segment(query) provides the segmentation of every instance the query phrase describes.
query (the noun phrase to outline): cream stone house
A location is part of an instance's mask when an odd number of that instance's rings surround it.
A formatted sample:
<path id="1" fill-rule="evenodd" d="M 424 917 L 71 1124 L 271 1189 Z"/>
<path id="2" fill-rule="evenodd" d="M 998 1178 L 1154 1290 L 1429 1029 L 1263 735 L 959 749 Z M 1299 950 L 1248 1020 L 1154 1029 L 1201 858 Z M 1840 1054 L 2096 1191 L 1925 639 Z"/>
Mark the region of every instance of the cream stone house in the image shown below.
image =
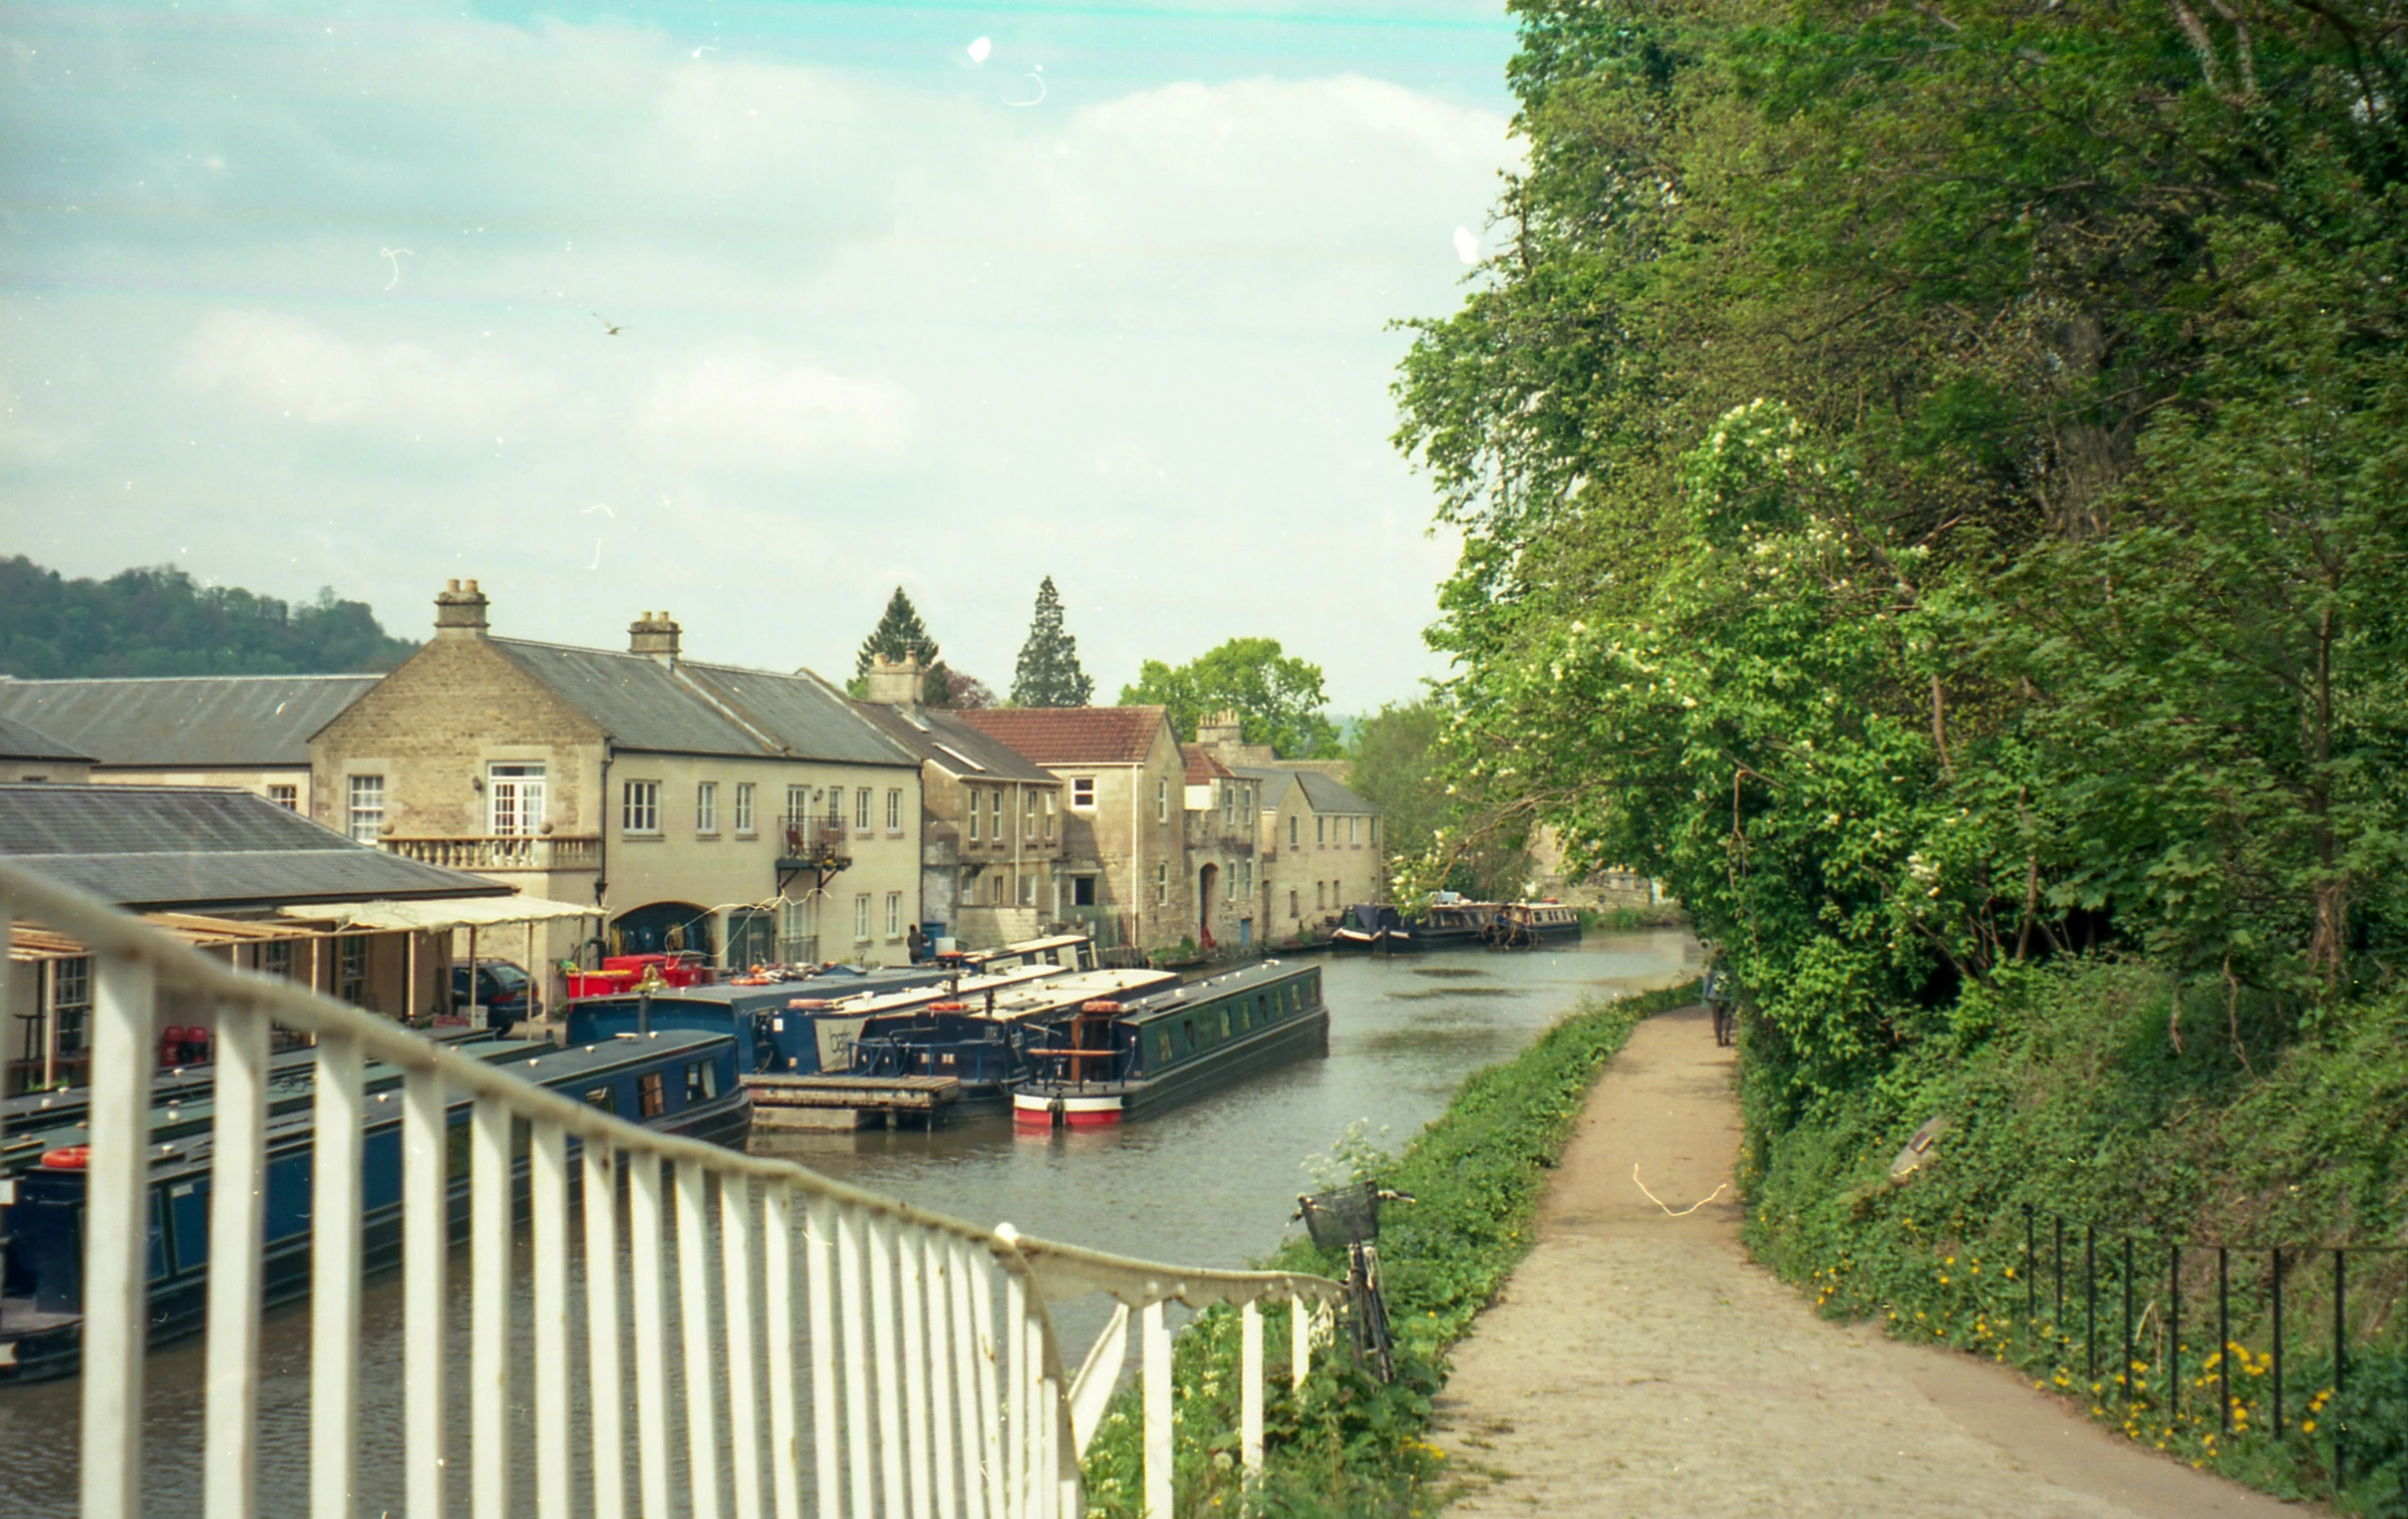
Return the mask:
<path id="1" fill-rule="evenodd" d="M 312 785 L 309 738 L 379 683 L 377 674 L 40 680 L 0 679 L 0 719 L 23 724 L 92 761 L 88 778 L 98 783 L 193 785 L 242 788 L 305 814 L 319 815 Z"/>
<path id="2" fill-rule="evenodd" d="M 860 716 L 841 692 L 806 670 L 785 675 L 685 659 L 679 626 L 664 613 L 637 619 L 624 653 L 492 637 L 488 599 L 471 579 L 437 595 L 436 637 L 310 740 L 315 816 L 356 838 L 415 859 L 476 873 L 552 899 L 601 907 L 610 951 L 696 950 L 730 967 L 770 961 L 902 963 L 910 926 L 921 917 L 921 766 L 918 757 Z M 575 950 L 554 940 L 550 959 Z"/>
<path id="3" fill-rule="evenodd" d="M 1384 844 L 1378 807 L 1321 770 L 1276 766 L 1235 765 L 1233 771 L 1260 786 L 1258 849 L 1262 872 L 1263 933 L 1273 944 L 1324 935 L 1348 905 L 1385 900 Z"/>
<path id="4" fill-rule="evenodd" d="M 1259 781 L 1232 769 L 1201 745 L 1184 745 L 1187 874 L 1194 888 L 1195 942 L 1206 951 L 1254 948 L 1262 912 L 1257 867 L 1257 848 Z"/>
<path id="5" fill-rule="evenodd" d="M 1056 868 L 1056 915 L 1094 932 L 1098 945 L 1155 948 L 1194 938 L 1199 920 L 1187 858 L 1187 763 L 1161 707 L 1135 706 L 1114 708 L 1010 709 L 959 713 L 961 720 L 1051 772 L 1061 782 L 1062 854 Z"/>
<path id="6" fill-rule="evenodd" d="M 893 663 L 879 656 L 868 676 L 868 700 L 854 704 L 860 715 L 920 757 L 922 768 L 922 914 L 935 936 L 952 938 L 963 949 L 992 948 L 1038 936 L 1059 919 L 1060 879 L 1056 874 L 1064 853 L 1061 780 L 966 721 L 963 714 L 923 707 L 919 700 L 925 673 L 915 658 Z"/>

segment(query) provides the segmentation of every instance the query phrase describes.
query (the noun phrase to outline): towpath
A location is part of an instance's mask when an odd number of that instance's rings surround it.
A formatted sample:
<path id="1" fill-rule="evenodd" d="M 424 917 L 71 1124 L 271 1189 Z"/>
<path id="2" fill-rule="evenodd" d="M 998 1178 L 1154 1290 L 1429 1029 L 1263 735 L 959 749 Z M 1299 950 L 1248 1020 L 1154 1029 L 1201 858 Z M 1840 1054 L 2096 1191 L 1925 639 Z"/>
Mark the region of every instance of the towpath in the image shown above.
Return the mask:
<path id="1" fill-rule="evenodd" d="M 1632 1181 L 1635 1163 L 1649 1190 L 1682 1210 L 1730 1179 L 1739 1135 L 1730 1051 L 1716 1050 L 1702 1009 L 1645 1022 L 1602 1077 L 1542 1208 L 1537 1246 L 1459 1348 L 1433 1439 L 1471 1483 L 1450 1514 L 1822 1519 L 2064 1516 L 2068 1519 L 2259 1519 L 2310 1511 L 2239 1488 L 2121 1440 L 2073 1415 L 2004 1368 L 1952 1352 L 1893 1343 L 1870 1326 L 1835 1326 L 1741 1253 L 1729 1191 L 1683 1218 L 1669 1217 Z"/>

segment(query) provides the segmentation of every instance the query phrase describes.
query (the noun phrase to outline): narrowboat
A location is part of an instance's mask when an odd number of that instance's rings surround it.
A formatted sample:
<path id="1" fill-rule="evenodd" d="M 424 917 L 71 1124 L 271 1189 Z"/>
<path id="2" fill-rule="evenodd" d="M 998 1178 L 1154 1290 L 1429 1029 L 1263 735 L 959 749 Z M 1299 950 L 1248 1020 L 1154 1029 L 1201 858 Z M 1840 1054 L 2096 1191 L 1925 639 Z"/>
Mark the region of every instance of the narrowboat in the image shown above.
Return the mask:
<path id="1" fill-rule="evenodd" d="M 1583 936 L 1578 910 L 1560 902 L 1521 902 L 1503 905 L 1489 926 L 1485 939 L 1493 946 L 1503 948 L 1534 948 L 1546 943 L 1569 941 L 1576 942 Z"/>
<path id="2" fill-rule="evenodd" d="M 1446 892 L 1435 895 L 1418 919 L 1404 919 L 1392 905 L 1358 904 L 1350 908 L 1330 941 L 1333 951 L 1394 954 L 1480 947 L 1488 942 L 1494 922 L 1503 910 L 1498 904 L 1471 902 Z"/>
<path id="3" fill-rule="evenodd" d="M 1079 972 L 985 995 L 981 1002 L 955 996 L 906 1011 L 876 1015 L 865 1019 L 851 1046 L 851 1073 L 864 1077 L 949 1076 L 960 1082 L 959 1092 L 950 1105 L 954 1111 L 999 1110 L 1008 1102 L 1012 1088 L 1035 1072 L 1027 1052 L 1046 1038 L 1046 1030 L 1092 1001 L 1135 998 L 1176 988 L 1180 978 L 1169 971 L 1129 969 Z"/>
<path id="4" fill-rule="evenodd" d="M 1223 975 L 1128 1001 L 1097 999 L 1046 1027 L 1046 1043 L 1027 1052 L 1037 1073 L 1014 1089 L 1015 1122 L 1032 1129 L 1101 1126 L 1143 1117 L 1279 1064 L 1328 1052 L 1329 1013 L 1323 1001 L 1321 970 L 1268 961 Z"/>
<path id="5" fill-rule="evenodd" d="M 83 1127 L 48 1130 L 40 1163 L 15 1175 L 15 1203 L 4 1213 L 10 1245 L 0 1286 L 0 1382 L 70 1375 L 77 1369 L 82 1319 Z M 562 1051 L 540 1045 L 511 1068 L 524 1078 L 645 1126 L 742 1148 L 750 1131 L 751 1103 L 738 1075 L 735 1042 L 725 1033 L 670 1031 Z M 205 1313 L 212 1158 L 206 1102 L 183 1108 L 201 1121 L 198 1133 L 161 1141 L 152 1129 L 149 1230 L 150 1345 L 155 1346 L 202 1329 Z M 299 1298 L 309 1289 L 314 1117 L 307 1104 L 268 1120 L 264 1290 L 269 1306 Z M 397 1089 L 372 1094 L 363 1150 L 363 1259 L 372 1273 L 399 1264 L 402 1228 L 401 1106 Z M 451 1214 L 454 1240 L 465 1226 L 468 1202 L 468 1097 L 462 1092 L 450 1100 Z M 525 1129 L 516 1127 L 514 1173 L 521 1186 L 525 1175 Z"/>

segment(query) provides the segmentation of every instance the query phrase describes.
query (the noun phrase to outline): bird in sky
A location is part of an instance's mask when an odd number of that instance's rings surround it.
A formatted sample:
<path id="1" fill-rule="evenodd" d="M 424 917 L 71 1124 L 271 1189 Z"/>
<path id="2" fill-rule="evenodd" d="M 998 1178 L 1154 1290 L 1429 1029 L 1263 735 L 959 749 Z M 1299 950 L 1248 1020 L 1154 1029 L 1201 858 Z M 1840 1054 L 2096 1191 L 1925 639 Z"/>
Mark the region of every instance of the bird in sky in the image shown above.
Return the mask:
<path id="1" fill-rule="evenodd" d="M 593 312 L 597 319 L 603 323 L 606 336 L 612 336 L 619 335 L 623 329 L 621 325 L 612 323 L 598 312 Z"/>

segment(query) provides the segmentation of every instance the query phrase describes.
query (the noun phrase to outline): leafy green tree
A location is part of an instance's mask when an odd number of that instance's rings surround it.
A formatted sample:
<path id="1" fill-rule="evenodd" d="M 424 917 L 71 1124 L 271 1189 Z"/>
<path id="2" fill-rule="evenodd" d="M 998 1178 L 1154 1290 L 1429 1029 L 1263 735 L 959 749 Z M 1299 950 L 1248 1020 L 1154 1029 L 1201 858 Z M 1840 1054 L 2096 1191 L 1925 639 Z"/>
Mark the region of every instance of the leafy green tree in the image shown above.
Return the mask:
<path id="1" fill-rule="evenodd" d="M 917 656 L 923 666 L 922 705 L 937 707 L 953 706 L 951 673 L 939 658 L 940 650 L 904 589 L 898 584 L 874 629 L 857 651 L 855 678 L 847 687 L 856 697 L 865 694 L 867 678 L 875 658 L 882 656 L 891 661 Z"/>
<path id="2" fill-rule="evenodd" d="M 1051 575 L 1043 580 L 1037 596 L 1031 629 L 1018 658 L 1010 699 L 1014 706 L 1044 708 L 1082 707 L 1092 701 L 1093 683 L 1080 664 L 1074 639 L 1064 628 L 1062 606 Z"/>
<path id="3" fill-rule="evenodd" d="M 1138 681 L 1121 689 L 1119 705 L 1162 705 L 1175 732 L 1192 738 L 1200 722 L 1226 710 L 1239 714 L 1246 743 L 1270 746 L 1282 758 L 1336 758 L 1340 752 L 1337 727 L 1327 714 L 1321 667 L 1285 654 L 1279 641 L 1267 638 L 1235 638 L 1180 667 L 1150 660 L 1141 664 Z"/>
<path id="4" fill-rule="evenodd" d="M 391 669 L 416 647 L 385 632 L 366 603 L 342 600 L 323 588 L 315 601 L 296 605 L 234 587 L 201 587 L 187 573 L 169 566 L 126 570 L 101 581 L 66 578 L 22 556 L 0 559 L 0 674 L 37 678 L 322 673 Z"/>

